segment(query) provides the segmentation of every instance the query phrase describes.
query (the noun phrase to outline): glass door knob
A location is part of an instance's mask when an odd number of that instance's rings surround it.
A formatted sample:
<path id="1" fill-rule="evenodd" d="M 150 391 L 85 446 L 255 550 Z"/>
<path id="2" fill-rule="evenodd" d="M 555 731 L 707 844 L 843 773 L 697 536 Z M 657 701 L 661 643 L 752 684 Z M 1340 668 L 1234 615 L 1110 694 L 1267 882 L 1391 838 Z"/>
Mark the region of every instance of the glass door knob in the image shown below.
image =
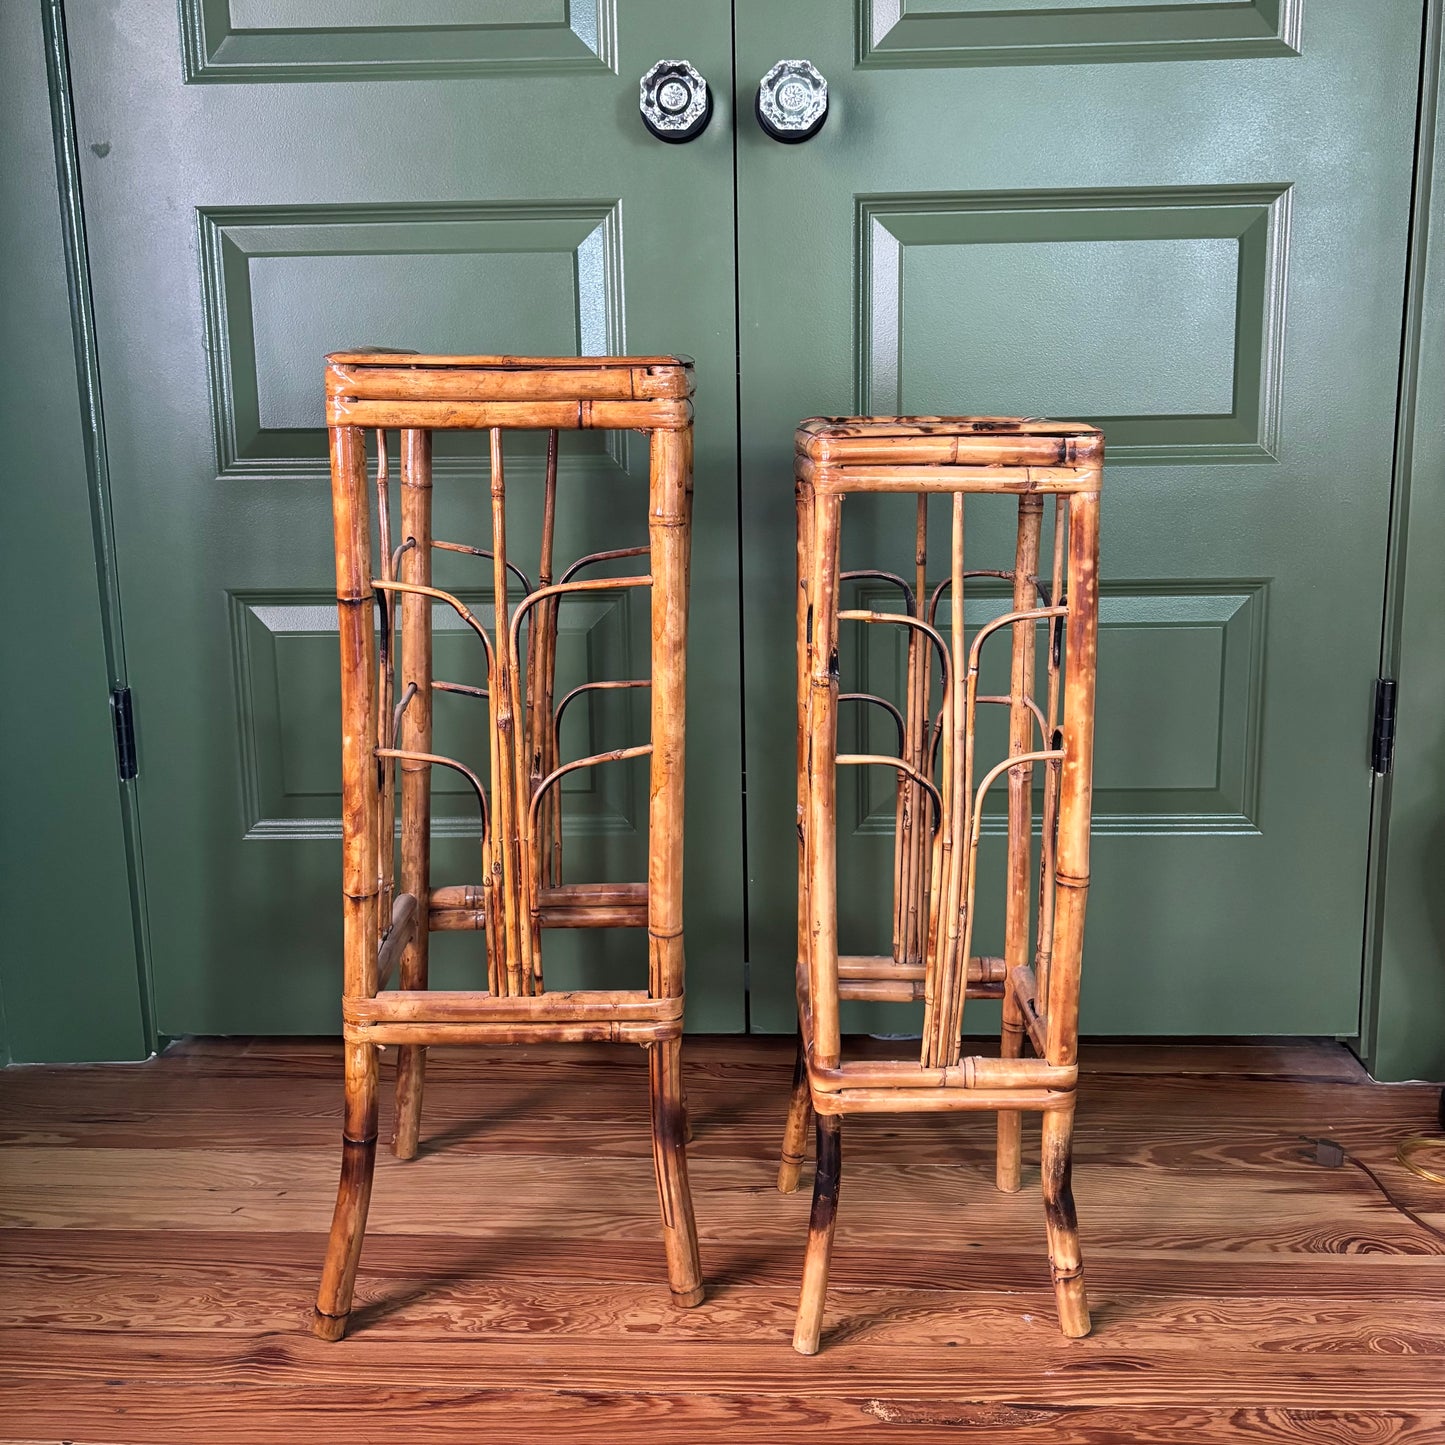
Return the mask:
<path id="1" fill-rule="evenodd" d="M 824 77 L 811 62 L 804 59 L 779 60 L 763 77 L 758 89 L 755 107 L 758 120 L 763 130 L 774 139 L 784 143 L 798 143 L 808 140 L 822 128 L 828 114 L 828 84 Z"/>
<path id="2" fill-rule="evenodd" d="M 660 60 L 643 75 L 640 82 L 639 108 L 644 124 L 652 135 L 667 143 L 681 143 L 692 140 L 707 127 L 712 111 L 711 95 L 705 78 L 686 60 Z"/>

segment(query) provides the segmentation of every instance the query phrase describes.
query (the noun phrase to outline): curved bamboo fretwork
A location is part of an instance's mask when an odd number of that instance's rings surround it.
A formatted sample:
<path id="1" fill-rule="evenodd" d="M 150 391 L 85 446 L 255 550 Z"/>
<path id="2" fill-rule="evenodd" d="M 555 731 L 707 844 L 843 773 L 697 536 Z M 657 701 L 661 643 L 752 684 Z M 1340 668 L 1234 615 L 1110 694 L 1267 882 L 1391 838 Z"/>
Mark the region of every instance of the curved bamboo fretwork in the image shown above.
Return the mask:
<path id="1" fill-rule="evenodd" d="M 857 702 L 880 707 L 890 715 L 896 726 L 898 742 L 898 756 L 902 760 L 907 744 L 907 724 L 901 709 L 890 700 L 876 694 L 861 692 L 840 693 L 838 702 Z M 914 773 L 920 772 L 917 768 L 911 768 Z"/>
<path id="2" fill-rule="evenodd" d="M 604 563 L 610 561 L 648 555 L 651 548 L 647 545 L 636 545 L 623 548 L 603 550 L 589 554 L 577 559 L 565 569 L 558 580 L 564 584 L 570 582 L 577 573 L 587 567 Z"/>
<path id="3" fill-rule="evenodd" d="M 433 548 L 458 554 L 471 556 L 481 559 L 492 560 L 495 564 L 496 556 L 492 550 L 438 539 L 434 539 L 431 544 Z M 521 583 L 524 594 L 533 591 L 533 585 L 525 572 L 511 560 L 503 558 L 503 564 L 509 574 Z"/>

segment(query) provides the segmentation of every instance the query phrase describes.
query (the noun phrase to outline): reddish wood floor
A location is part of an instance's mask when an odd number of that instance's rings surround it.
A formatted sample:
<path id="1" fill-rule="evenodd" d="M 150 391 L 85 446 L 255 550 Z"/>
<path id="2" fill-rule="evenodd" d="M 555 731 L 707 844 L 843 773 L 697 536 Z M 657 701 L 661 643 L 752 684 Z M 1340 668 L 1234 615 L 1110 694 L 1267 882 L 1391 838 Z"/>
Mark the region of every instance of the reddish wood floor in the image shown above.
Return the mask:
<path id="1" fill-rule="evenodd" d="M 1095 1334 L 1066 1342 L 1054 1327 L 1035 1164 L 1018 1197 L 992 1189 L 991 1119 L 857 1120 L 846 1127 L 840 1222 L 823 1353 L 803 1360 L 789 1346 L 809 1195 L 778 1196 L 772 1181 L 792 1058 L 786 1040 L 693 1040 L 686 1069 L 696 1132 L 691 1168 L 710 1298 L 691 1313 L 668 1305 L 648 1148 L 644 1059 L 637 1049 L 433 1051 L 424 1155 L 409 1165 L 381 1156 L 352 1338 L 329 1346 L 305 1330 L 338 1164 L 339 1049 L 330 1043 L 189 1043 L 144 1066 L 15 1069 L 0 1075 L 0 1439 L 161 1445 L 165 1442 L 483 1441 L 911 1442 L 1445 1442 L 1445 1236 L 1445 1194 L 1394 1164 L 1400 1137 L 1435 1130 L 1436 1089 L 1376 1086 L 1334 1045 L 1086 1047 L 1075 1175 Z M 1302 1136 L 1334 1138 L 1421 1219 L 1412 1221 L 1355 1162 L 1324 1169 Z M 1037 1156 L 1037 1125 L 1026 1127 L 1026 1161 Z"/>

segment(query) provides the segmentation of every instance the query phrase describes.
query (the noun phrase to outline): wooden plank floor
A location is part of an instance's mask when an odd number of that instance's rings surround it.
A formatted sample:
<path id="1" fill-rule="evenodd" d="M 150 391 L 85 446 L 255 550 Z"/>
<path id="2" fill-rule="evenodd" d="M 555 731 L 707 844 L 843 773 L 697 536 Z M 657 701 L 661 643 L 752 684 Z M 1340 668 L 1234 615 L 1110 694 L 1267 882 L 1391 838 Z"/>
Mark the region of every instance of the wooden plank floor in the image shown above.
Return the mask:
<path id="1" fill-rule="evenodd" d="M 1025 1192 L 1003 1197 L 992 1188 L 991 1117 L 850 1120 L 845 1136 L 840 1224 L 822 1354 L 806 1361 L 789 1348 L 809 1195 L 778 1196 L 772 1181 L 792 1058 L 787 1040 L 691 1040 L 685 1068 L 696 1134 L 690 1159 L 709 1300 L 684 1313 L 668 1304 L 648 1144 L 644 1056 L 636 1048 L 433 1050 L 423 1156 L 407 1165 L 381 1155 L 351 1339 L 324 1345 L 305 1330 L 338 1166 L 339 1048 L 331 1043 L 195 1042 L 144 1065 L 15 1069 L 0 1075 L 0 1439 L 151 1445 L 185 1442 L 614 1440 L 712 1442 L 1190 1442 L 1445 1442 L 1445 1236 L 1445 1194 L 1393 1162 L 1400 1137 L 1435 1130 L 1436 1089 L 1372 1086 L 1345 1050 L 1329 1045 L 1086 1047 L 1075 1175 L 1095 1334 L 1073 1343 L 1056 1333 L 1037 1186 L 1037 1125 L 1026 1126 Z M 1324 1169 L 1305 1138 L 1335 1138 L 1355 1162 Z"/>

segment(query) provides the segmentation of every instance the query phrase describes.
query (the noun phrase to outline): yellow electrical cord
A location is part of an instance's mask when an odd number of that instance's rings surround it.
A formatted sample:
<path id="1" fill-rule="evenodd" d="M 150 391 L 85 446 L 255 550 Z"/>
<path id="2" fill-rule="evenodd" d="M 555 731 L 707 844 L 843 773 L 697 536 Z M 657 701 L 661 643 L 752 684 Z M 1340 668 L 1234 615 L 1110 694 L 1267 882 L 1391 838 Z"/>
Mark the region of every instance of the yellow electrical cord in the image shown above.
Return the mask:
<path id="1" fill-rule="evenodd" d="M 1398 1147 L 1397 1156 L 1398 1163 L 1417 1176 L 1435 1184 L 1445 1185 L 1445 1139 L 1422 1136 L 1413 1136 L 1403 1141 Z M 1415 1156 L 1432 1151 L 1439 1151 L 1442 1168 L 1434 1169 L 1418 1162 Z"/>

